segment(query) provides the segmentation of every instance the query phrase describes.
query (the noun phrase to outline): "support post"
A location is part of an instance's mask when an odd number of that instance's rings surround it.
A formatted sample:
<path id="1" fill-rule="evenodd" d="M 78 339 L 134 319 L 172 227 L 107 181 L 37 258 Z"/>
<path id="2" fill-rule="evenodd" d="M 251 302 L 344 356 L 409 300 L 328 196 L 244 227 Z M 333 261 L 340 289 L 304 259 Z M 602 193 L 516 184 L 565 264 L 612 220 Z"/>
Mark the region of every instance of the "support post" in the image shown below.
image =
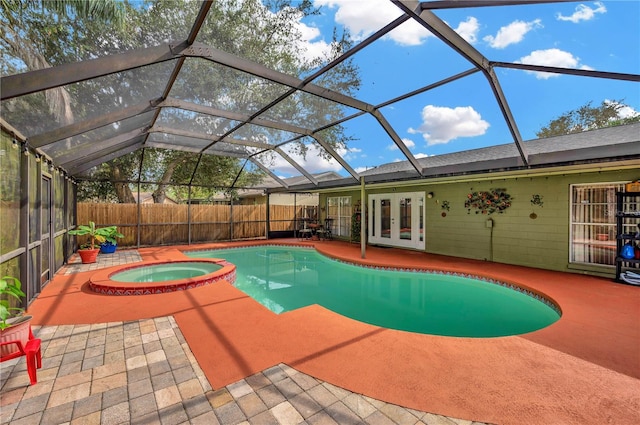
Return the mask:
<path id="1" fill-rule="evenodd" d="M 141 194 L 140 192 L 141 188 L 140 179 L 139 177 L 137 184 L 137 248 L 138 250 L 141 246 Z"/>
<path id="2" fill-rule="evenodd" d="M 233 208 L 234 205 L 233 200 L 233 196 L 231 192 L 232 191 L 229 191 L 230 201 L 230 210 L 229 231 L 229 240 L 232 241 L 234 240 L 234 234 L 233 229 L 234 229 Z"/>
<path id="3" fill-rule="evenodd" d="M 187 215 L 188 237 L 188 245 L 191 245 L 192 233 L 191 212 L 192 205 L 191 198 L 191 191 L 192 187 L 189 183 L 188 190 L 187 211 Z"/>
<path id="4" fill-rule="evenodd" d="M 265 225 L 266 239 L 270 239 L 269 235 L 270 233 L 270 197 L 269 193 L 266 193 L 266 203 L 265 201 L 266 207 L 266 214 L 265 212 L 266 218 Z"/>
<path id="5" fill-rule="evenodd" d="M 298 193 L 294 192 L 294 238 L 298 236 L 298 223 L 297 204 L 297 194 Z"/>
<path id="6" fill-rule="evenodd" d="M 30 262 L 29 237 L 30 230 L 29 227 L 30 223 L 29 216 L 30 200 L 29 181 L 30 175 L 29 171 L 30 161 L 30 157 L 22 154 L 22 149 L 19 149 L 20 177 L 20 187 L 21 191 L 20 202 L 20 210 L 18 227 L 19 241 L 19 247 L 24 249 L 24 253 L 19 256 L 19 268 L 18 275 L 21 281 L 26 283 L 25 292 L 27 296 L 22 299 L 20 307 L 27 308 L 28 302 L 33 299 L 35 294 L 31 293 L 31 280 L 29 262 Z M 12 225 L 6 222 L 5 226 Z"/>

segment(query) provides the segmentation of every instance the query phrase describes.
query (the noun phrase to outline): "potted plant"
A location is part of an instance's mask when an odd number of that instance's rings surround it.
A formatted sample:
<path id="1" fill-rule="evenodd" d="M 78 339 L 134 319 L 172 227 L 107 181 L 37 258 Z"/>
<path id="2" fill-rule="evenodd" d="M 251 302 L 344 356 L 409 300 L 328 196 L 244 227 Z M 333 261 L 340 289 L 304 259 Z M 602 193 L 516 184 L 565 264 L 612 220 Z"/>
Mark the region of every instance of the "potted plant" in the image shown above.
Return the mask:
<path id="1" fill-rule="evenodd" d="M 105 241 L 101 243 L 100 248 L 100 252 L 104 254 L 110 254 L 116 252 L 117 242 L 117 238 L 122 238 L 125 236 L 117 230 L 117 226 L 110 226 L 102 228 L 96 230 L 105 237 Z"/>
<path id="2" fill-rule="evenodd" d="M 106 238 L 104 231 L 100 228 L 96 228 L 95 222 L 90 221 L 88 225 L 81 225 L 76 229 L 69 231 L 69 235 L 85 236 L 89 236 L 89 242 L 82 244 L 79 249 L 78 252 L 81 258 L 83 264 L 95 263 L 100 249 L 96 247 L 96 240 L 99 244 L 105 242 Z"/>
<path id="3" fill-rule="evenodd" d="M 9 276 L 0 277 L 0 342 L 21 341 L 24 348 L 29 338 L 30 322 L 33 316 L 25 315 L 23 307 L 16 307 L 16 299 L 19 306 L 25 294 L 21 289 L 21 283 L 19 279 Z M 0 356 L 2 357 L 13 354 L 18 348 L 16 344 L 9 344 L 0 346 Z"/>

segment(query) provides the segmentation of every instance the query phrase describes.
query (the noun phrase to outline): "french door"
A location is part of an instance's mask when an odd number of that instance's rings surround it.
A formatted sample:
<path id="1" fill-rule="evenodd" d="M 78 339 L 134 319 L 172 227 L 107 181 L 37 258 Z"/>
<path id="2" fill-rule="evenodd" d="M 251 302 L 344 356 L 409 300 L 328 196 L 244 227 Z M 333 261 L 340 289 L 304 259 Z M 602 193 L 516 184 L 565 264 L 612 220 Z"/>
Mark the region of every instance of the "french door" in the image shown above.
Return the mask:
<path id="1" fill-rule="evenodd" d="M 368 221 L 368 239 L 369 243 L 419 249 L 425 249 L 424 228 L 425 207 L 424 202 L 424 192 L 411 192 L 407 193 L 393 193 L 369 195 Z"/>

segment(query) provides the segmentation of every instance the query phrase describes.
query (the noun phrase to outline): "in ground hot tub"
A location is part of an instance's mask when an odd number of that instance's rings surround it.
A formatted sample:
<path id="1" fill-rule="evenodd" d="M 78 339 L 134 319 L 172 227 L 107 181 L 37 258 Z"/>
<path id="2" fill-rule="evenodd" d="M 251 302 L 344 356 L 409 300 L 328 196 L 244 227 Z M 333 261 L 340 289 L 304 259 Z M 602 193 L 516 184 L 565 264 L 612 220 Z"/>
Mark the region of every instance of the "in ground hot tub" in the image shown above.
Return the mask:
<path id="1" fill-rule="evenodd" d="M 110 279 L 114 281 L 134 283 L 141 282 L 162 282 L 197 277 L 215 272 L 224 266 L 213 262 L 200 262 L 190 261 L 188 262 L 174 262 L 143 266 L 130 268 L 110 275 Z"/>
<path id="2" fill-rule="evenodd" d="M 153 261 L 126 265 L 114 268 L 105 269 L 94 274 L 91 278 L 89 283 L 92 290 L 105 295 L 142 295 L 172 292 L 194 288 L 225 280 L 232 284 L 235 280 L 235 266 L 223 259 L 197 260 L 190 259 L 186 260 L 179 260 Z"/>

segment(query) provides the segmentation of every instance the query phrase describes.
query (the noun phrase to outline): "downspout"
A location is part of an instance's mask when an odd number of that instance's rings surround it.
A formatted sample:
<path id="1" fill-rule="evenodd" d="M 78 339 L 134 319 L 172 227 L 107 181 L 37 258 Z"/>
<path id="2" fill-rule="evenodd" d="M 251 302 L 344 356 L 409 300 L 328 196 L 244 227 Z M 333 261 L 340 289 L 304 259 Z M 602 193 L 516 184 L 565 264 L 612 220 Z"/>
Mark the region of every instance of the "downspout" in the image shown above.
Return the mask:
<path id="1" fill-rule="evenodd" d="M 360 232 L 361 254 L 361 258 L 366 258 L 366 235 L 364 223 L 366 223 L 366 218 L 364 213 L 366 205 L 365 180 L 364 176 L 360 176 L 361 186 L 361 195 L 360 228 L 361 226 Z"/>

